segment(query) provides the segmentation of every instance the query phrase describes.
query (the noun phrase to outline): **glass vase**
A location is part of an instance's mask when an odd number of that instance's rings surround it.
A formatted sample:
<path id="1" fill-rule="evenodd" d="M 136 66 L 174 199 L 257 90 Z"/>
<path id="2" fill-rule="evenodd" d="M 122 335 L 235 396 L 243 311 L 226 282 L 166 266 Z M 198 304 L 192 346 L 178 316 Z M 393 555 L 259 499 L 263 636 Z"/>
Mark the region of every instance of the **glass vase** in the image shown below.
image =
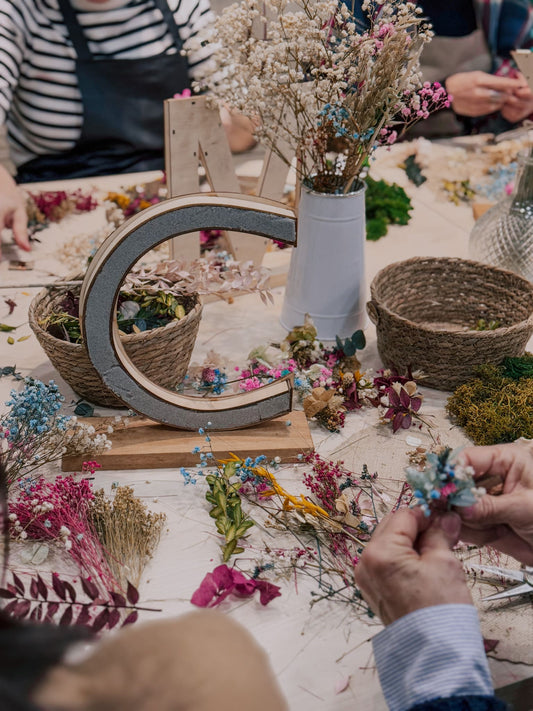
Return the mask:
<path id="1" fill-rule="evenodd" d="M 513 194 L 499 202 L 491 208 L 477 220 L 471 233 L 469 244 L 469 254 L 472 259 L 510 270 L 523 276 L 533 282 L 533 153 L 519 157 L 519 165 Z"/>
<path id="2" fill-rule="evenodd" d="M 288 330 L 304 323 L 306 314 L 310 315 L 317 330 L 318 338 L 322 340 L 334 340 L 336 336 L 345 338 L 366 325 L 365 296 L 365 183 L 359 183 L 355 191 L 347 194 L 333 194 L 316 192 L 303 185 L 298 210 L 297 246 L 292 249 L 291 260 L 280 322 Z"/>

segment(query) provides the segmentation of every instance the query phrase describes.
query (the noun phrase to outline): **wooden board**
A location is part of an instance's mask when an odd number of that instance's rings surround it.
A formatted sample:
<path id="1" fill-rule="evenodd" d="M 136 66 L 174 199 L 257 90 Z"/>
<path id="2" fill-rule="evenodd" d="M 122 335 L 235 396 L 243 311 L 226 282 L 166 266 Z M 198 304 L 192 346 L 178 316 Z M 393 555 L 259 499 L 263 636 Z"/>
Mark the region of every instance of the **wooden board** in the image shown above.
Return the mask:
<path id="1" fill-rule="evenodd" d="M 246 429 L 209 433 L 211 440 L 208 444 L 204 435 L 173 429 L 143 418 L 136 418 L 126 428 L 117 430 L 109 437 L 113 444 L 112 449 L 94 457 L 104 470 L 120 470 L 174 468 L 184 466 L 193 466 L 200 462 L 199 455 L 191 452 L 196 446 L 205 452 L 211 451 L 216 459 L 224 459 L 232 452 L 244 458 L 265 454 L 269 459 L 279 456 L 283 462 L 298 462 L 298 454 L 313 451 L 313 443 L 305 414 L 301 411 L 294 411 L 289 414 Z M 81 471 L 82 463 L 90 455 L 80 456 L 63 456 L 62 471 Z M 109 423 L 109 418 L 79 419 L 98 428 L 101 423 Z"/>
<path id="2" fill-rule="evenodd" d="M 473 215 L 475 220 L 479 219 L 487 210 L 494 206 L 495 203 L 472 203 L 472 209 Z"/>

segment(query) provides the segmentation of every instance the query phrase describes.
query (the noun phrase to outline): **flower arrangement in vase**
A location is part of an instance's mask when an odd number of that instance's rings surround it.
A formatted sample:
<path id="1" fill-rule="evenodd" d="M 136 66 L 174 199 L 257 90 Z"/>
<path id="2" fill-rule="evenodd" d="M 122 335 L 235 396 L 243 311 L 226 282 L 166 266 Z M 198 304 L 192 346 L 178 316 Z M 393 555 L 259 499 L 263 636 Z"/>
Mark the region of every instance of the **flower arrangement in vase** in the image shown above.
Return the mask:
<path id="1" fill-rule="evenodd" d="M 348 335 L 362 325 L 364 269 L 364 187 L 362 176 L 376 147 L 393 144 L 406 128 L 436 110 L 449 106 L 449 97 L 441 84 L 422 83 L 419 67 L 420 53 L 433 34 L 420 9 L 413 3 L 396 0 L 380 3 L 365 0 L 361 6 L 369 21 L 364 27 L 347 5 L 333 0 L 244 0 L 225 9 L 208 36 L 195 39 L 214 43 L 214 59 L 219 69 L 197 82 L 197 88 L 207 89 L 217 101 L 256 119 L 255 135 L 289 165 L 297 155 L 295 168 L 302 187 L 299 215 L 298 246 L 293 251 L 294 268 L 291 264 L 282 323 L 289 328 L 302 322 L 306 312 L 310 312 L 321 339 Z M 340 197 L 355 195 L 350 208 L 341 206 Z"/>

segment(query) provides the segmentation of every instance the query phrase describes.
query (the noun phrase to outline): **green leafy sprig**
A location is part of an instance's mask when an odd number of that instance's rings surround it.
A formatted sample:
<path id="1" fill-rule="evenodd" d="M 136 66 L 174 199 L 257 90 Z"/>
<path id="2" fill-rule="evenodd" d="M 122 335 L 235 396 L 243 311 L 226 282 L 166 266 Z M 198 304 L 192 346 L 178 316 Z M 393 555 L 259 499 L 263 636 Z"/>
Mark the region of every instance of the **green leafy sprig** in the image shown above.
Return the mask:
<path id="1" fill-rule="evenodd" d="M 244 548 L 238 545 L 239 540 L 254 523 L 242 510 L 241 499 L 239 492 L 241 481 L 232 482 L 231 479 L 236 472 L 237 462 L 225 462 L 216 474 L 210 474 L 205 477 L 210 490 L 206 493 L 206 500 L 213 505 L 208 515 L 216 520 L 217 531 L 224 537 L 226 543 L 222 546 L 223 556 L 223 561 L 227 562 L 231 556 L 243 552 Z"/>
<path id="2" fill-rule="evenodd" d="M 357 350 L 361 350 L 365 348 L 366 342 L 364 333 L 360 328 L 348 338 L 343 341 L 339 336 L 336 336 L 336 343 L 337 347 L 347 358 L 355 355 Z"/>

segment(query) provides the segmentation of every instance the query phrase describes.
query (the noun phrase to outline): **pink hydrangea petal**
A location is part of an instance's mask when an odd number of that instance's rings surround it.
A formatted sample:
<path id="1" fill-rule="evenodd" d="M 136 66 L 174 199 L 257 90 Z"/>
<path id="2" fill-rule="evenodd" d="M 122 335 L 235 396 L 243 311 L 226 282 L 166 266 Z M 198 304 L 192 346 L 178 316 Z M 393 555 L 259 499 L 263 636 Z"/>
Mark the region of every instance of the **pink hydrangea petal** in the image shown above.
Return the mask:
<path id="1" fill-rule="evenodd" d="M 267 581 L 260 580 L 256 581 L 255 580 L 257 589 L 259 589 L 260 593 L 260 603 L 263 605 L 267 605 L 270 601 L 279 596 L 281 596 L 281 592 L 280 587 L 273 584 Z"/>

